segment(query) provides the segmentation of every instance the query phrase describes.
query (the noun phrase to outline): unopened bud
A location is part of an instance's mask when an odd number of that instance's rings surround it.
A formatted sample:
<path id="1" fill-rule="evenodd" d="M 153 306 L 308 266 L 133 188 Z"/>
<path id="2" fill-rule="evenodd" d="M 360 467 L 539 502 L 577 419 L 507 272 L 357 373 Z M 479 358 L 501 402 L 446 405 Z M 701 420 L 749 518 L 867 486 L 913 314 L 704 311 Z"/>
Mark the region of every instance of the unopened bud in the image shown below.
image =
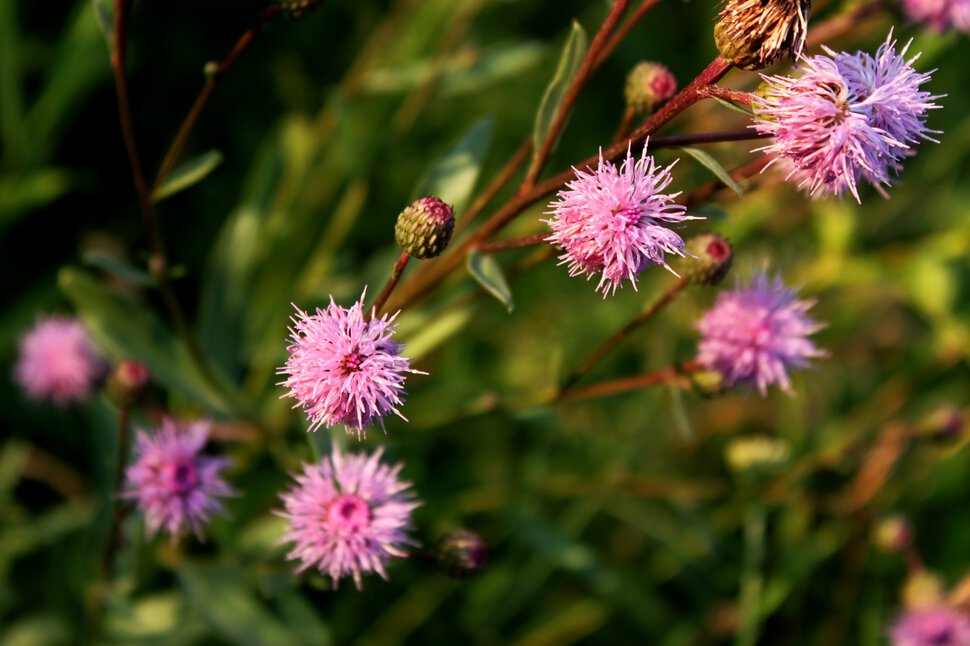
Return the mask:
<path id="1" fill-rule="evenodd" d="M 116 365 L 109 375 L 105 385 L 105 394 L 120 407 L 130 407 L 140 402 L 147 392 L 150 384 L 150 373 L 148 369 L 143 363 L 132 360 L 125 360 Z"/>
<path id="2" fill-rule="evenodd" d="M 726 450 L 726 460 L 731 469 L 740 474 L 768 475 L 775 472 L 788 463 L 790 456 L 790 449 L 787 443 L 782 440 L 769 436 L 748 436 L 737 438 L 731 441 Z"/>
<path id="3" fill-rule="evenodd" d="M 798 57 L 804 46 L 811 7 L 811 0 L 726 0 L 715 27 L 715 42 L 722 56 L 738 67 L 747 70 L 761 70 L 783 59 Z"/>
<path id="4" fill-rule="evenodd" d="M 875 544 L 878 549 L 888 553 L 900 553 L 908 549 L 913 544 L 914 532 L 911 522 L 902 515 L 892 515 L 880 520 L 876 527 L 875 534 Z"/>
<path id="5" fill-rule="evenodd" d="M 902 592 L 903 604 L 910 609 L 922 608 L 940 605 L 945 601 L 946 592 L 943 582 L 937 575 L 925 570 L 921 570 L 914 574 L 905 582 Z"/>
<path id="6" fill-rule="evenodd" d="M 413 258 L 432 258 L 438 256 L 448 246 L 454 227 L 454 212 L 452 207 L 435 197 L 424 197 L 413 202 L 399 214 L 395 227 L 395 238 L 398 245 Z"/>
<path id="7" fill-rule="evenodd" d="M 323 0 L 276 0 L 277 4 L 285 15 L 289 18 L 294 19 L 303 17 L 311 13 L 317 9 L 323 4 Z"/>
<path id="8" fill-rule="evenodd" d="M 450 576 L 456 578 L 463 578 L 471 576 L 482 570 L 487 562 L 487 546 L 480 536 L 470 531 L 464 530 L 458 530 L 444 535 L 439 542 L 436 550 L 438 567 Z"/>
<path id="9" fill-rule="evenodd" d="M 944 441 L 956 440 L 961 437 L 965 422 L 963 412 L 954 406 L 944 406 L 937 409 L 925 417 L 918 426 L 921 434 L 934 440 Z"/>
<path id="10" fill-rule="evenodd" d="M 696 284 L 712 286 L 720 283 L 727 275 L 732 265 L 733 259 L 733 250 L 729 242 L 716 234 L 703 234 L 694 237 L 687 241 L 685 250 L 695 257 L 686 258 L 682 264 L 683 268 L 682 274 L 692 282 Z"/>
<path id="11" fill-rule="evenodd" d="M 669 68 L 662 64 L 654 62 L 639 62 L 630 72 L 627 77 L 624 92 L 627 105 L 637 113 L 643 115 L 652 113 L 672 97 L 677 91 L 677 80 Z"/>

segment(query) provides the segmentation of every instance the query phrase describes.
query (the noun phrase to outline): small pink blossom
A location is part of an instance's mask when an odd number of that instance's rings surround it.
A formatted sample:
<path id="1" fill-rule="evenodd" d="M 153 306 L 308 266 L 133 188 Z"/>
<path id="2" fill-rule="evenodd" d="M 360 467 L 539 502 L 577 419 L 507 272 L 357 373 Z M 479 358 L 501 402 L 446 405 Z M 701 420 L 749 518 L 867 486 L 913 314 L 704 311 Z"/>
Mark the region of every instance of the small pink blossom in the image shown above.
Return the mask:
<path id="1" fill-rule="evenodd" d="M 889 632 L 892 646 L 970 646 L 970 619 L 961 613 L 946 607 L 939 606 L 908 610 L 894 623 Z"/>
<path id="2" fill-rule="evenodd" d="M 127 487 L 121 497 L 135 500 L 145 517 L 147 531 L 150 536 L 163 529 L 175 539 L 190 529 L 202 540 L 204 526 L 212 515 L 224 511 L 220 499 L 235 494 L 219 473 L 228 465 L 228 459 L 201 455 L 210 433 L 211 423 L 201 421 L 183 426 L 165 417 L 158 432 L 139 431 L 135 445 L 136 460 L 126 470 Z"/>
<path id="3" fill-rule="evenodd" d="M 385 566 L 390 558 L 407 556 L 403 546 L 415 544 L 405 533 L 411 526 L 411 512 L 421 504 L 414 500 L 410 483 L 398 478 L 402 465 L 387 466 L 380 461 L 383 448 L 369 455 L 365 453 L 344 455 L 334 446 L 332 454 L 317 463 L 304 465 L 302 474 L 294 475 L 297 484 L 280 496 L 285 508 L 277 514 L 289 521 L 289 528 L 282 541 L 294 543 L 287 557 L 301 561 L 296 573 L 314 567 L 331 578 L 335 588 L 341 578 L 352 575 L 357 589 L 361 588 L 362 575 L 375 572 L 387 580 Z"/>
<path id="4" fill-rule="evenodd" d="M 970 34 L 970 0 L 902 0 L 902 8 L 907 17 L 913 22 L 922 24 L 939 33 L 943 33 L 952 30 Z"/>
<path id="5" fill-rule="evenodd" d="M 575 170 L 576 177 L 558 195 L 559 200 L 549 203 L 551 219 L 541 220 L 550 226 L 553 232 L 546 240 L 563 248 L 559 264 L 568 264 L 570 276 L 586 275 L 588 279 L 598 276 L 597 291 L 602 289 L 604 298 L 615 293 L 624 281 L 629 281 L 636 290 L 638 274 L 651 265 L 661 265 L 673 272 L 667 264 L 663 254 L 685 255 L 683 239 L 667 226 L 698 218 L 684 215 L 685 207 L 673 203 L 678 193 L 670 194 L 662 193 L 672 181 L 670 173 L 673 164 L 665 168 L 658 167 L 652 156 L 648 156 L 646 143 L 640 158 L 633 158 L 630 150 L 619 168 L 601 156 L 596 170 Z"/>
<path id="6" fill-rule="evenodd" d="M 277 373 L 289 376 L 280 384 L 290 389 L 284 396 L 296 399 L 294 406 L 303 408 L 311 423 L 310 430 L 314 431 L 321 426 L 347 425 L 348 434 L 354 429 L 359 437 L 376 417 L 383 428 L 383 417 L 391 412 L 406 420 L 398 408 L 403 402 L 405 373 L 427 374 L 410 368 L 410 360 L 399 355 L 404 346 L 392 340 L 394 317 L 366 318 L 363 312 L 364 294 L 349 310 L 336 305 L 332 299 L 326 310 L 317 309 L 315 314 L 308 314 L 296 307 L 297 316 L 292 319 L 296 329 L 290 328 L 289 358 Z"/>
<path id="7" fill-rule="evenodd" d="M 35 399 L 49 399 L 59 406 L 64 406 L 71 402 L 80 402 L 90 397 L 97 382 L 104 375 L 105 365 L 95 353 L 88 335 L 82 324 L 76 319 L 56 316 L 42 319 L 20 339 L 20 352 L 15 369 L 15 377 L 28 397 Z"/>

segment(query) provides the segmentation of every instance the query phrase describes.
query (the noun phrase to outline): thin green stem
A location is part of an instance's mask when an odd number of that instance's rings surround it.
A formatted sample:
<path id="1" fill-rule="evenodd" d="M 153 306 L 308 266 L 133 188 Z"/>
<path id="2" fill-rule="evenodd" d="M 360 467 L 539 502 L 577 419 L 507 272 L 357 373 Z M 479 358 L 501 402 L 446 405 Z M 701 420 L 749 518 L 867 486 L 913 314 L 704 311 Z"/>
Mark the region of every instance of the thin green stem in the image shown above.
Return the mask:
<path id="1" fill-rule="evenodd" d="M 765 551 L 766 519 L 766 507 L 756 498 L 752 498 L 747 504 L 744 525 L 744 559 L 741 577 L 739 605 L 740 609 L 740 626 L 735 642 L 735 646 L 756 646 L 761 622 L 761 599 L 764 579 L 762 571 Z"/>
<path id="2" fill-rule="evenodd" d="M 677 296 L 690 282 L 687 278 L 681 277 L 670 286 L 665 292 L 639 315 L 615 333 L 590 354 L 586 358 L 566 379 L 560 389 L 560 398 L 584 376 L 597 365 L 617 347 L 674 300 Z"/>

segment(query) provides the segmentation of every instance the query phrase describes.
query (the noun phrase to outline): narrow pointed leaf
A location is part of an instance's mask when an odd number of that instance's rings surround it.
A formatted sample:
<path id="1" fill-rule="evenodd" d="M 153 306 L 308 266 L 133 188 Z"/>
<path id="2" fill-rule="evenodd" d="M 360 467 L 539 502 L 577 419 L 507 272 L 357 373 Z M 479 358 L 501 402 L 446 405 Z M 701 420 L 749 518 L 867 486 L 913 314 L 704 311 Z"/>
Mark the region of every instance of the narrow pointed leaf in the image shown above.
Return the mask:
<path id="1" fill-rule="evenodd" d="M 196 158 L 177 167 L 154 192 L 152 196 L 153 201 L 157 202 L 176 193 L 186 189 L 199 182 L 212 172 L 221 162 L 223 158 L 221 153 L 215 149 L 205 153 Z"/>
<path id="2" fill-rule="evenodd" d="M 734 191 L 740 196 L 744 194 L 743 190 L 718 161 L 707 153 L 699 149 L 691 147 L 683 147 L 680 149 L 692 156 L 696 160 L 709 170 L 722 182 Z"/>
<path id="3" fill-rule="evenodd" d="M 142 287 L 146 287 L 155 285 L 155 279 L 148 273 L 114 257 L 108 256 L 98 252 L 91 251 L 83 254 L 82 259 L 84 263 L 96 268 L 106 271 L 115 275 L 136 286 Z"/>
<path id="4" fill-rule="evenodd" d="M 486 290 L 504 305 L 509 312 L 513 312 L 514 306 L 511 290 L 508 285 L 501 268 L 491 255 L 472 252 L 467 257 L 467 268 L 470 273 L 482 286 Z"/>
<path id="5" fill-rule="evenodd" d="M 113 50 L 114 36 L 114 6 L 112 0 L 92 0 L 96 20 L 104 38 L 109 50 Z"/>
<path id="6" fill-rule="evenodd" d="M 435 196 L 452 206 L 456 213 L 460 215 L 467 203 L 475 187 L 484 158 L 487 152 L 493 131 L 494 119 L 490 117 L 485 117 L 478 120 L 463 133 L 456 143 L 447 150 L 432 166 L 419 183 L 413 197 Z"/>
<path id="7" fill-rule="evenodd" d="M 563 49 L 554 75 L 546 89 L 539 107 L 536 118 L 533 135 L 534 149 L 538 151 L 547 136 L 552 124 L 565 96 L 567 90 L 578 70 L 587 50 L 587 36 L 583 28 L 578 22 L 574 21 L 569 35 Z"/>
<path id="8" fill-rule="evenodd" d="M 725 107 L 731 110 L 745 115 L 748 117 L 754 117 L 753 113 L 750 108 L 733 102 L 723 98 L 724 97 L 712 97 L 716 101 Z"/>

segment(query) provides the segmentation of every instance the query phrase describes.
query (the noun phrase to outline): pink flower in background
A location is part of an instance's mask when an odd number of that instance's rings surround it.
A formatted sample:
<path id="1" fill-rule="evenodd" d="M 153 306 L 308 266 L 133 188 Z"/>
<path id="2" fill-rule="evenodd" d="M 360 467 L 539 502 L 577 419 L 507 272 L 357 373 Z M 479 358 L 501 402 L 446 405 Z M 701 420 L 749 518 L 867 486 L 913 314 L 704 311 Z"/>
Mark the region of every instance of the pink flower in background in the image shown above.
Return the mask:
<path id="1" fill-rule="evenodd" d="M 135 500 L 145 518 L 148 534 L 153 535 L 162 528 L 174 538 L 190 529 L 202 540 L 202 530 L 212 514 L 222 513 L 223 509 L 220 499 L 235 494 L 219 473 L 228 465 L 228 459 L 202 455 L 201 452 L 207 442 L 211 426 L 209 422 L 201 421 L 183 426 L 166 417 L 156 433 L 140 431 L 137 436 L 134 450 L 137 458 L 126 470 L 127 487 L 121 497 Z"/>
<path id="2" fill-rule="evenodd" d="M 61 317 L 49 317 L 40 320 L 21 338 L 19 355 L 15 369 L 15 377 L 27 396 L 33 399 L 50 399 L 60 407 L 72 402 L 85 400 L 92 394 L 96 383 L 105 371 L 105 365 L 95 353 L 87 333 L 82 324 L 77 319 Z"/>
<path id="3" fill-rule="evenodd" d="M 789 370 L 806 367 L 810 358 L 826 356 L 825 352 L 817 348 L 808 337 L 824 326 L 812 320 L 806 313 L 815 302 L 796 299 L 795 290 L 787 289 L 778 277 L 771 279 L 763 272 L 754 276 L 749 285 L 739 285 L 734 290 L 720 292 L 714 305 L 696 324 L 702 335 L 699 345 L 698 360 L 707 367 L 720 373 L 728 386 L 738 383 L 757 388 L 764 396 L 769 385 L 777 384 L 785 391 L 790 391 Z"/>
<path id="4" fill-rule="evenodd" d="M 911 21 L 922 24 L 939 33 L 943 33 L 952 29 L 966 33 L 970 33 L 970 0 L 902 0 L 902 7 L 905 14 Z"/>
<path id="5" fill-rule="evenodd" d="M 889 632 L 892 646 L 970 646 L 970 619 L 957 611 L 944 607 L 926 607 L 907 611 L 894 623 Z"/>
<path id="6" fill-rule="evenodd" d="M 596 290 L 602 289 L 604 298 L 614 293 L 627 279 L 636 290 L 637 275 L 649 266 L 662 265 L 670 271 L 663 254 L 685 255 L 684 240 L 667 226 L 698 218 L 684 215 L 685 207 L 672 203 L 679 193 L 667 194 L 662 192 L 671 183 L 670 167 L 660 169 L 646 152 L 646 143 L 640 158 L 634 159 L 629 149 L 625 160 L 619 168 L 601 157 L 597 169 L 587 171 L 575 169 L 576 177 L 558 195 L 559 200 L 549 203 L 551 219 L 542 221 L 551 226 L 553 233 L 545 240 L 563 247 L 560 264 L 568 264 L 570 276 L 599 277 Z"/>
<path id="7" fill-rule="evenodd" d="M 773 156 L 772 163 L 782 159 L 791 163 L 786 177 L 814 196 L 839 195 L 847 191 L 859 202 L 858 185 L 863 178 L 884 193 L 882 186 L 889 186 L 903 159 L 913 153 L 912 148 L 922 140 L 932 140 L 924 123 L 927 110 L 938 107 L 932 100 L 939 98 L 919 89 L 931 76 L 914 71 L 912 64 L 920 55 L 905 59 L 909 43 L 898 53 L 891 33 L 874 57 L 866 53 L 838 53 L 826 48 L 828 56 L 820 55 L 801 59 L 798 77 L 780 76 L 763 76 L 768 88 L 763 97 L 757 97 L 753 106 L 756 131 L 773 136 L 773 142 L 759 149 Z"/>
<path id="8" fill-rule="evenodd" d="M 392 412 L 406 420 L 397 408 L 403 403 L 405 373 L 427 374 L 410 368 L 410 360 L 399 355 L 404 346 L 392 341 L 394 317 L 364 318 L 362 295 L 360 300 L 348 309 L 337 306 L 332 299 L 326 310 L 317 309 L 315 314 L 308 314 L 296 308 L 298 316 L 292 319 L 296 327 L 290 329 L 292 343 L 288 348 L 290 356 L 277 373 L 289 376 L 280 384 L 291 389 L 284 395 L 297 399 L 294 408 L 303 407 L 311 423 L 310 431 L 314 431 L 322 425 L 329 427 L 344 423 L 349 431 L 356 430 L 359 438 L 376 417 L 383 427 L 383 417 Z"/>
<path id="9" fill-rule="evenodd" d="M 302 474 L 294 476 L 298 483 L 281 496 L 285 509 L 277 513 L 289 521 L 288 530 L 283 540 L 294 544 L 287 558 L 301 560 L 297 573 L 313 567 L 332 578 L 335 588 L 341 578 L 352 575 L 357 589 L 361 588 L 361 575 L 374 572 L 386 579 L 385 565 L 390 558 L 407 556 L 403 546 L 415 544 L 405 535 L 411 524 L 411 512 L 421 504 L 413 499 L 411 485 L 398 478 L 402 465 L 388 466 L 380 462 L 382 448 L 371 454 L 341 454 L 335 445 L 331 455 L 314 464 L 305 464 Z"/>

